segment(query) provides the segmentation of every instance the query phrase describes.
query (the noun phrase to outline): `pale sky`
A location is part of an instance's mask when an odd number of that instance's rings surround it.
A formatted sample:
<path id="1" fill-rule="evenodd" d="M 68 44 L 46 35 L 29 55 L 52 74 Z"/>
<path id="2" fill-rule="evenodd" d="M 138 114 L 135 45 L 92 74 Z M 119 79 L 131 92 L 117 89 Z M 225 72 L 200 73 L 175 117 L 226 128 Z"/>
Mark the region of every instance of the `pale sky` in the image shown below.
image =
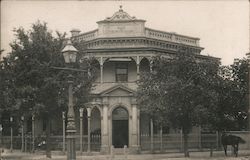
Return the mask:
<path id="1" fill-rule="evenodd" d="M 38 20 L 47 22 L 49 28 L 53 31 L 57 30 L 61 32 L 67 32 L 69 37 L 71 28 L 77 28 L 84 32 L 97 29 L 96 22 L 112 16 L 115 12 L 119 10 L 119 5 L 123 5 L 123 10 L 130 15 L 140 19 L 146 20 L 146 27 L 154 29 L 186 35 L 200 38 L 200 46 L 205 48 L 201 54 L 205 55 L 209 55 L 221 58 L 222 64 L 231 64 L 234 58 L 243 58 L 249 50 L 249 4 L 248 0 L 215 1 L 211 0 L 203 1 L 192 0 L 186 1 L 44 1 L 9 1 L 5 0 L 1 2 L 1 49 L 5 49 L 6 53 L 10 50 L 9 43 L 13 41 L 15 37 L 12 30 L 21 26 L 26 29 L 30 29 L 32 24 Z"/>

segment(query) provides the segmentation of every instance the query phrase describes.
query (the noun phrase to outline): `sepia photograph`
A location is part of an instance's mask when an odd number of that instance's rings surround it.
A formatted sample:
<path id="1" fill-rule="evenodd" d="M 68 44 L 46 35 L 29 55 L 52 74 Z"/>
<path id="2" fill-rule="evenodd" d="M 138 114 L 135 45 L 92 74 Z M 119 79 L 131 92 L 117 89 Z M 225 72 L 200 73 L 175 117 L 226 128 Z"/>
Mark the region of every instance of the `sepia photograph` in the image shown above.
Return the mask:
<path id="1" fill-rule="evenodd" d="M 99 0 L 95 1 L 75 0 L 1 0 L 0 5 L 1 9 L 0 56 L 0 160 L 41 160 L 45 159 L 58 160 L 205 160 L 250 160 L 250 0 L 244 0 Z"/>

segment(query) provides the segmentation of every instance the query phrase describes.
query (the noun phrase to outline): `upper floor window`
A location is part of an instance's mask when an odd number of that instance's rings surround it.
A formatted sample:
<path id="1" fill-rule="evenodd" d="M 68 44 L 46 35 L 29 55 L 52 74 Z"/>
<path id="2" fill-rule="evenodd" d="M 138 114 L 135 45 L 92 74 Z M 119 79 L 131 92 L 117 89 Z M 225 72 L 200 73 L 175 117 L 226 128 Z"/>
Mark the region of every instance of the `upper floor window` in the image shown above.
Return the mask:
<path id="1" fill-rule="evenodd" d="M 116 82 L 127 82 L 128 80 L 128 64 L 126 63 L 117 63 L 116 66 Z"/>

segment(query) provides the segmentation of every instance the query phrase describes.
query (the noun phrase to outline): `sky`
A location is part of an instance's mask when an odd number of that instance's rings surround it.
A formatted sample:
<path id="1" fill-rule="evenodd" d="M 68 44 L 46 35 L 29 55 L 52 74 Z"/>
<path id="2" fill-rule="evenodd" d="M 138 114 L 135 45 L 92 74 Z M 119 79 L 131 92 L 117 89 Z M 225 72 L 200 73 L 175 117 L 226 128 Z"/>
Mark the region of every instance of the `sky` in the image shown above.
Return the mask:
<path id="1" fill-rule="evenodd" d="M 27 30 L 31 29 L 31 25 L 38 20 L 43 21 L 48 23 L 48 28 L 52 31 L 66 32 L 70 37 L 70 30 L 74 28 L 80 29 L 81 33 L 97 29 L 96 22 L 112 16 L 115 12 L 119 10 L 119 6 L 122 5 L 125 12 L 137 18 L 146 20 L 146 27 L 169 32 L 174 32 L 185 35 L 200 38 L 200 46 L 205 48 L 200 54 L 208 55 L 220 58 L 223 65 L 233 64 L 234 58 L 243 58 L 249 50 L 249 0 L 222 0 L 218 1 L 212 0 L 205 0 L 171 1 L 166 0 L 152 1 L 148 0 L 134 1 L 65 1 L 54 0 L 50 1 L 43 0 L 31 1 L 13 1 L 1 0 L 1 49 L 5 50 L 4 55 L 11 50 L 9 45 L 15 38 L 13 29 L 21 27 Z"/>

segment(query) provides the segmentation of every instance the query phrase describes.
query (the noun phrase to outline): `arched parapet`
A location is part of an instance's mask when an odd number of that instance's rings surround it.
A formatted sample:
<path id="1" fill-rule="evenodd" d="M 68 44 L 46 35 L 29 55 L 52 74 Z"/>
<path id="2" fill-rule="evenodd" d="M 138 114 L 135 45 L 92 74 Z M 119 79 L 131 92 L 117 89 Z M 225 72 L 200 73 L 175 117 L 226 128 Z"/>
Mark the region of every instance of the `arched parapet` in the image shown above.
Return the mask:
<path id="1" fill-rule="evenodd" d="M 149 72 L 150 70 L 151 60 L 150 59 L 146 57 L 142 57 L 140 61 L 140 71 L 143 72 Z"/>
<path id="2" fill-rule="evenodd" d="M 147 60 L 149 63 L 152 59 L 152 57 L 150 56 L 140 56 L 139 58 L 139 62 L 140 64 L 142 60 Z"/>
<path id="3" fill-rule="evenodd" d="M 98 109 L 100 113 L 101 117 L 102 117 L 103 114 L 102 107 L 101 103 L 97 102 L 88 102 L 90 103 L 86 103 L 85 105 L 87 108 L 91 108 L 89 109 L 90 115 L 91 117 L 91 114 L 94 108 Z"/>
<path id="4" fill-rule="evenodd" d="M 140 60 L 139 61 L 140 57 L 138 56 L 131 56 L 133 57 L 129 57 L 136 63 L 137 66 L 139 64 Z"/>
<path id="5" fill-rule="evenodd" d="M 100 61 L 98 57 L 95 57 L 91 56 L 90 58 L 90 56 L 86 58 L 92 63 L 96 63 L 100 65 Z"/>
<path id="6" fill-rule="evenodd" d="M 147 59 L 149 62 L 153 59 L 152 56 L 134 56 L 130 57 L 130 58 L 135 61 L 137 65 L 139 65 L 143 59 Z"/>
<path id="7" fill-rule="evenodd" d="M 101 105 L 94 105 L 92 106 L 90 112 L 91 110 L 91 116 L 92 114 L 95 110 L 98 110 L 100 114 L 101 117 L 102 115 L 102 110 L 100 106 Z"/>
<path id="8" fill-rule="evenodd" d="M 107 63 L 108 57 L 95 57 L 98 62 L 99 62 L 100 66 L 103 66 L 106 61 Z"/>

